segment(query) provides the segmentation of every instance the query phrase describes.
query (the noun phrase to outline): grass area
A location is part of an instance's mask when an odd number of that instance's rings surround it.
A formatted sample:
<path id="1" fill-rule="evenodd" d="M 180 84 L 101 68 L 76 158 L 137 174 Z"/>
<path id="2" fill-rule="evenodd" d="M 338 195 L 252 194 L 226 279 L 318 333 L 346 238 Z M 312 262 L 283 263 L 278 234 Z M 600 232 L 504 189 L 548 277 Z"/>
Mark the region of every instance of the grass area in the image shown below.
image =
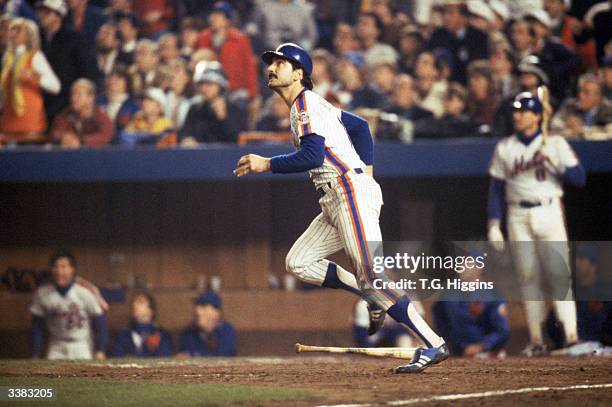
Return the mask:
<path id="1" fill-rule="evenodd" d="M 157 407 L 172 406 L 185 406 L 226 405 L 245 402 L 256 403 L 290 400 L 311 400 L 317 395 L 312 392 L 305 390 L 281 388 L 270 388 L 232 384 L 136 382 L 126 382 L 68 377 L 60 378 L 16 378 L 0 377 L 0 386 L 45 387 L 53 387 L 57 393 L 56 401 L 28 402 L 20 402 L 15 404 L 21 407 L 32 406 L 52 406 L 56 405 L 64 407 L 99 406 L 153 406 Z"/>

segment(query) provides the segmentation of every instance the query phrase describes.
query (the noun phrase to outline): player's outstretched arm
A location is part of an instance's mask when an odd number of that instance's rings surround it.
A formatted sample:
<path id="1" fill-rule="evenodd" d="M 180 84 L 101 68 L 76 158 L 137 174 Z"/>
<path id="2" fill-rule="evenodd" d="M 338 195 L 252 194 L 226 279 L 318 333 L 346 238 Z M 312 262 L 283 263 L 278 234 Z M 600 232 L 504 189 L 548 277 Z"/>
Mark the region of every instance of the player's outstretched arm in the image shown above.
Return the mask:
<path id="1" fill-rule="evenodd" d="M 233 173 L 239 177 L 252 172 L 258 173 L 270 170 L 274 173 L 292 173 L 303 172 L 321 166 L 324 161 L 325 139 L 317 134 L 310 134 L 301 138 L 300 148 L 296 151 L 290 154 L 276 156 L 272 158 L 267 158 L 252 154 L 241 157 Z"/>

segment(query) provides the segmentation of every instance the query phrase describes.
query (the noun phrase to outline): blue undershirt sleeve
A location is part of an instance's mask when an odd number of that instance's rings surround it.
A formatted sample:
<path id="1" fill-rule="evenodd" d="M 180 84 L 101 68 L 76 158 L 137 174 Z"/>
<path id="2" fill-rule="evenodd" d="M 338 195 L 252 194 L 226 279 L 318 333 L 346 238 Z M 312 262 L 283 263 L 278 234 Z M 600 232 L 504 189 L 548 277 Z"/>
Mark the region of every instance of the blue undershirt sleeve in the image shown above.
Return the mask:
<path id="1" fill-rule="evenodd" d="M 32 315 L 32 357 L 41 357 L 43 352 L 44 342 L 44 337 L 45 323 L 43 318 L 38 316 Z"/>
<path id="2" fill-rule="evenodd" d="M 496 219 L 501 220 L 503 213 L 504 206 L 505 202 L 505 181 L 494 177 L 491 177 L 489 188 L 488 201 L 488 207 L 487 212 L 489 220 Z"/>
<path id="3" fill-rule="evenodd" d="M 270 161 L 270 170 L 274 173 L 289 173 L 304 172 L 319 167 L 323 164 L 325 155 L 325 138 L 316 134 L 310 134 L 301 138 L 301 143 L 299 149 L 292 153 L 273 157 Z"/>
<path id="4" fill-rule="evenodd" d="M 108 326 L 106 317 L 105 313 L 94 317 L 93 322 L 95 334 L 95 350 L 104 352 L 106 351 L 108 336 Z"/>
<path id="5" fill-rule="evenodd" d="M 368 124 L 366 120 L 354 114 L 342 110 L 341 116 L 341 120 L 346 129 L 348 134 L 355 149 L 362 161 L 367 165 L 373 165 L 373 139 Z"/>
<path id="6" fill-rule="evenodd" d="M 586 172 L 584 168 L 581 164 L 579 164 L 573 167 L 567 168 L 563 176 L 564 181 L 569 184 L 578 187 L 584 187 L 586 183 Z"/>

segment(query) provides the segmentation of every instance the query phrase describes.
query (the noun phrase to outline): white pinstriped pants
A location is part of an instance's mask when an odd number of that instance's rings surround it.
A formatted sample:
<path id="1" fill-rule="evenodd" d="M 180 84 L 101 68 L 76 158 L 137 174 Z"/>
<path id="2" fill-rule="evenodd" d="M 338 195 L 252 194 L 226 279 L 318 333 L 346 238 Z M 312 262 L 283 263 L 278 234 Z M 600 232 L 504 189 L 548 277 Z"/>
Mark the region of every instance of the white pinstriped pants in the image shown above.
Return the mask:
<path id="1" fill-rule="evenodd" d="M 331 264 L 338 279 L 348 290 L 379 306 L 389 313 L 393 318 L 415 333 L 428 347 L 437 346 L 444 342 L 429 326 L 418 313 L 406 294 L 402 290 L 379 289 L 374 288 L 374 279 L 389 280 L 384 274 L 375 274 L 372 268 L 372 254 L 382 247 L 382 237 L 379 225 L 379 216 L 383 201 L 380 187 L 374 179 L 365 173 L 358 174 L 353 171 L 349 171 L 332 182 L 330 187 L 325 189 L 325 194 L 319 201 L 322 211 L 294 244 L 286 257 L 286 269 L 300 279 L 311 284 L 322 285 L 326 279 Z M 324 258 L 342 249 L 346 252 L 355 271 L 354 275 Z M 368 243 L 376 245 L 368 248 Z"/>
<path id="2" fill-rule="evenodd" d="M 559 199 L 555 199 L 549 204 L 531 208 L 522 208 L 516 205 L 508 205 L 507 227 L 509 240 L 513 242 L 510 247 L 514 263 L 519 275 L 521 288 L 523 293 L 527 322 L 531 343 L 543 344 L 542 324 L 546 317 L 546 306 L 542 288 L 543 280 L 548 280 L 551 286 L 566 289 L 563 297 L 559 297 L 558 292 L 553 303 L 558 318 L 563 324 L 567 343 L 575 343 L 578 339 L 576 310 L 571 283 L 571 273 L 569 263 L 569 248 L 567 244 L 567 235 L 562 204 Z"/>
<path id="3" fill-rule="evenodd" d="M 379 217 L 382 204 L 382 194 L 379 184 L 371 177 L 364 173 L 360 174 L 350 171 L 331 183 L 331 187 L 325 189 L 325 194 L 319 201 L 322 211 L 312 222 L 308 228 L 294 244 L 286 257 L 286 269 L 302 281 L 317 285 L 321 285 L 325 279 L 330 261 L 326 257 L 343 249 L 350 259 L 357 281 L 357 287 L 366 299 L 377 303 L 386 309 L 393 305 L 402 294 L 373 289 L 372 284 L 373 278 L 380 278 L 380 275 L 374 275 L 371 266 L 372 262 L 368 242 L 383 242 L 379 224 Z"/>

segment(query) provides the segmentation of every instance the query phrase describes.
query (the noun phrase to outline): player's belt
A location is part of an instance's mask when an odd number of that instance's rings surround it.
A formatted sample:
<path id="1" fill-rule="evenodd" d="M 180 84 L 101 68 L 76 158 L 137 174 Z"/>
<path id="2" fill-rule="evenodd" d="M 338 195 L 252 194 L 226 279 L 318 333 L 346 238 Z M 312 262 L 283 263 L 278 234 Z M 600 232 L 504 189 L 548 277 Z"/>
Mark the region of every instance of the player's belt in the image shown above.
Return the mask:
<path id="1" fill-rule="evenodd" d="M 544 201 L 538 201 L 534 202 L 530 201 L 519 201 L 518 205 L 522 208 L 524 208 L 528 209 L 545 205 L 550 205 L 553 201 L 554 200 L 551 198 Z"/>
<path id="2" fill-rule="evenodd" d="M 328 182 L 317 188 L 317 193 L 322 197 L 328 192 L 332 189 L 332 182 Z M 365 171 L 361 168 L 354 168 L 356 169 L 350 170 L 348 172 L 352 171 L 356 173 L 357 174 L 363 174 Z M 343 176 L 347 173 L 345 173 L 340 176 Z"/>

